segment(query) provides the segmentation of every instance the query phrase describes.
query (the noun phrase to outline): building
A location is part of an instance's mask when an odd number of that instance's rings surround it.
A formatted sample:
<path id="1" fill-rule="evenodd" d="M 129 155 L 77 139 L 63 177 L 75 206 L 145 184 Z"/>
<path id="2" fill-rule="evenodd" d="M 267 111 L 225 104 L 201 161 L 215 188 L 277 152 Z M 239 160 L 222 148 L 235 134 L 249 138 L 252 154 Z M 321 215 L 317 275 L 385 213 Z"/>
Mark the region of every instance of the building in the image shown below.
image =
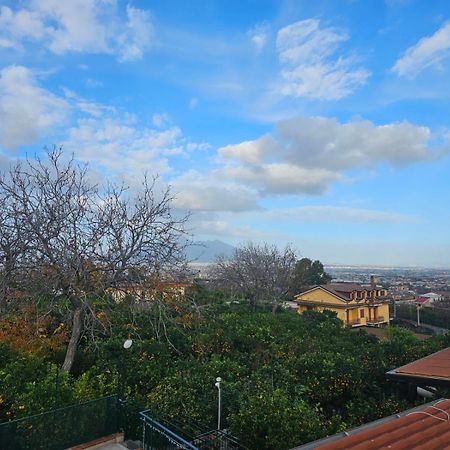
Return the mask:
<path id="1" fill-rule="evenodd" d="M 429 300 L 429 304 L 431 304 L 435 302 L 439 302 L 444 300 L 444 297 L 437 293 L 431 292 L 429 293 L 423 294 L 419 297 L 423 298 L 427 298 Z"/>
<path id="2" fill-rule="evenodd" d="M 344 325 L 351 327 L 368 326 L 379 326 L 389 323 L 389 300 L 387 290 L 374 284 L 370 287 L 365 287 L 359 284 L 343 282 L 341 283 L 331 283 L 321 286 L 315 286 L 295 296 L 298 314 L 310 310 L 322 312 L 328 310 L 336 313 L 338 318 L 343 321 Z"/>
<path id="3" fill-rule="evenodd" d="M 450 399 L 442 399 L 363 425 L 357 428 L 306 444 L 291 450 L 351 450 L 361 449 L 368 450 L 383 449 L 402 450 L 409 449 L 434 450 L 449 449 L 450 423 Z"/>
<path id="4" fill-rule="evenodd" d="M 442 386 L 440 387 L 450 388 L 450 347 L 449 347 L 398 368 L 392 370 L 387 373 L 387 377 L 394 380 L 408 383 L 415 387 L 415 386 L 426 388 L 430 386 L 435 387 Z"/>
<path id="5" fill-rule="evenodd" d="M 179 299 L 184 298 L 187 290 L 194 285 L 190 282 L 161 281 L 151 285 L 139 284 L 127 284 L 117 288 L 110 288 L 108 291 L 116 302 L 122 301 L 128 298 L 139 302 L 152 301 L 158 298 L 169 299 L 167 298 Z"/>
<path id="6" fill-rule="evenodd" d="M 431 307 L 432 305 L 432 301 L 430 298 L 422 296 L 418 296 L 414 301 L 417 307 Z"/>
<path id="7" fill-rule="evenodd" d="M 354 449 L 369 450 L 394 449 L 401 450 L 433 450 L 450 449 L 450 399 L 441 398 L 424 405 L 360 426 L 356 428 L 302 445 L 290 450 L 350 450 Z M 450 388 L 450 347 L 390 371 L 386 374 L 389 379 L 409 384 L 410 390 L 415 393 L 411 400 L 415 399 L 417 394 L 430 398 L 435 394 L 435 387 Z"/>

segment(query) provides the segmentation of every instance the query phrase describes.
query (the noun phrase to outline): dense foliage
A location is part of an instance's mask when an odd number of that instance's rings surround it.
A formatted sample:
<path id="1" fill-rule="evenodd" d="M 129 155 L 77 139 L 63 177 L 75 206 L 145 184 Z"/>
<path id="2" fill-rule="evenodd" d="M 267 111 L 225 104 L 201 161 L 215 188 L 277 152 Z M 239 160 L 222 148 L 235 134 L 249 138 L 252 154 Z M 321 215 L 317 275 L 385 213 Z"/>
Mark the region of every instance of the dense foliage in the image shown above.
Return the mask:
<path id="1" fill-rule="evenodd" d="M 381 340 L 361 330 L 346 330 L 332 313 L 307 313 L 301 316 L 287 310 L 275 315 L 268 311 L 253 312 L 245 305 L 228 304 L 225 297 L 206 291 L 196 295 L 197 314 L 192 313 L 192 305 L 186 301 L 173 301 L 170 316 L 166 318 L 164 339 L 156 337 L 154 323 L 159 312 L 151 307 L 135 309 L 124 303 L 118 304 L 108 312 L 111 334 L 97 340 L 94 348 L 87 339 L 81 342 L 73 372 L 69 374 L 58 369 L 64 357 L 64 337 L 57 316 L 39 324 L 40 332 L 28 334 L 29 349 L 25 348 L 19 332 L 9 334 L 2 331 L 18 318 L 11 315 L 0 321 L 0 419 L 5 420 L 96 397 L 117 391 L 122 376 L 124 393 L 131 404 L 161 412 L 180 421 L 197 421 L 205 424 L 205 428 L 214 427 L 216 419 L 217 393 L 213 383 L 218 375 L 223 379 L 223 425 L 235 434 L 251 449 L 286 449 L 365 422 L 405 409 L 409 406 L 405 396 L 395 383 L 388 382 L 384 375 L 386 371 L 449 345 L 450 337 L 446 335 L 419 342 L 408 330 L 391 328 L 386 340 Z M 124 350 L 121 343 L 128 337 L 135 339 L 130 350 Z"/>
<path id="2" fill-rule="evenodd" d="M 292 288 L 292 294 L 297 294 L 306 288 L 315 285 L 322 285 L 330 282 L 332 278 L 327 272 L 325 272 L 323 264 L 318 260 L 313 261 L 308 258 L 303 258 L 296 262 L 293 275 Z"/>

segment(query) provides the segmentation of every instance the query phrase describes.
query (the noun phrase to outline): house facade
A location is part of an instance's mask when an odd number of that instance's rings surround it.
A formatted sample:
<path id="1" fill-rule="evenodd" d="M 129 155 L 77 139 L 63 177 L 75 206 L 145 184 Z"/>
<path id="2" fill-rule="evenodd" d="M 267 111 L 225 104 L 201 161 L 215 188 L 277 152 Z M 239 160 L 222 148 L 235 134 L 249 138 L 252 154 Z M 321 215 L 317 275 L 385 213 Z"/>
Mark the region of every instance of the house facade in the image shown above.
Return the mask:
<path id="1" fill-rule="evenodd" d="M 330 283 L 322 286 L 315 286 L 295 296 L 295 302 L 297 305 L 297 312 L 301 314 L 306 311 L 311 310 L 321 312 L 328 310 L 336 313 L 338 318 L 348 327 L 372 326 L 379 326 L 389 323 L 389 304 L 388 293 L 386 289 L 377 286 L 367 287 L 353 283 Z"/>

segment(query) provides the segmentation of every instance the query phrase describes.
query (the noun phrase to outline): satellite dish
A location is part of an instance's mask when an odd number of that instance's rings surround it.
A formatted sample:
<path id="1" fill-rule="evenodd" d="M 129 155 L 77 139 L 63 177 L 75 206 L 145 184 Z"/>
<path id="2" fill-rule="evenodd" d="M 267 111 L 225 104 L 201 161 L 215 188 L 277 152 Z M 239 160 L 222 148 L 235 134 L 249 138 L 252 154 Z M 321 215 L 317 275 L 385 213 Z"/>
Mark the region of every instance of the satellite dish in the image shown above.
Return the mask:
<path id="1" fill-rule="evenodd" d="M 129 349 L 132 345 L 133 341 L 132 339 L 128 339 L 124 342 L 123 346 L 125 349 Z"/>

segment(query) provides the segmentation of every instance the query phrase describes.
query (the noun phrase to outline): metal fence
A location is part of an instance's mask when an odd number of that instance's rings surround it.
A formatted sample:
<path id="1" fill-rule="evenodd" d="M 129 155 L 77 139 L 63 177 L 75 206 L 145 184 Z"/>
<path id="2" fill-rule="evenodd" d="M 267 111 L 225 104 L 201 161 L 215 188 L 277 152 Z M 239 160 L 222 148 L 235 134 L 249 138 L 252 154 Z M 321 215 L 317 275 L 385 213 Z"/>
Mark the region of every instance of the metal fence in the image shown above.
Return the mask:
<path id="1" fill-rule="evenodd" d="M 181 424 L 174 421 L 170 421 L 159 415 L 152 418 L 150 409 L 140 413 L 141 420 L 143 425 L 142 430 L 142 446 L 143 450 L 174 450 L 178 449 L 189 450 L 247 450 L 234 437 L 225 431 L 213 430 L 201 433 L 200 429 L 206 429 L 199 424 L 188 423 L 185 421 Z"/>
<path id="2" fill-rule="evenodd" d="M 120 431 L 124 432 L 126 438 L 141 440 L 143 450 L 246 450 L 234 437 L 224 431 L 213 430 L 204 432 L 210 427 L 196 423 L 184 421 L 180 422 L 175 419 L 169 420 L 161 414 L 153 414 L 150 410 L 140 411 L 138 406 L 118 399 L 117 395 L 112 395 L 80 404 L 73 405 L 26 417 L 7 422 L 0 423 L 0 450 L 62 450 L 98 439 Z"/>
<path id="3" fill-rule="evenodd" d="M 0 424 L 0 450 L 61 450 L 100 438 L 117 432 L 119 428 L 119 408 L 117 396 L 113 395 L 107 397 L 99 398 L 85 403 L 68 406 L 39 414 L 7 422 Z"/>

